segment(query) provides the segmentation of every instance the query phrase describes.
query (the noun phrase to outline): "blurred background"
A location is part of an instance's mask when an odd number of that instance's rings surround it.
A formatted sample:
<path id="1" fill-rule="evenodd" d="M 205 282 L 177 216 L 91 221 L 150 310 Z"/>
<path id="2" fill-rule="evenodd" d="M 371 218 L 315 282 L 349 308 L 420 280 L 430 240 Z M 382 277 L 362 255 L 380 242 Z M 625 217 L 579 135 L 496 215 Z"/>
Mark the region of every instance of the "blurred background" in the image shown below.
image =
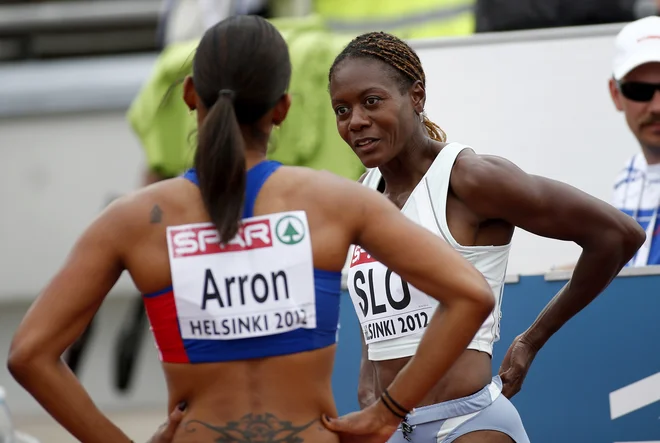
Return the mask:
<path id="1" fill-rule="evenodd" d="M 13 334 L 31 302 L 62 263 L 78 235 L 113 198 L 153 182 L 180 174 L 192 161 L 194 121 L 182 103 L 180 82 L 189 71 L 196 43 L 207 28 L 233 14 L 258 14 L 271 20 L 283 34 L 291 50 L 293 107 L 287 120 L 272 140 L 271 157 L 284 163 L 326 169 L 356 180 L 364 169 L 337 134 L 327 91 L 327 72 L 334 58 L 351 39 L 364 31 L 383 30 L 407 39 L 420 55 L 427 77 L 427 115 L 448 133 L 449 140 L 471 145 L 479 152 L 505 156 L 529 172 L 564 181 L 608 202 L 616 174 L 640 148 L 621 114 L 616 111 L 608 92 L 616 35 L 625 23 L 660 12 L 660 0 L 41 0 L 0 0 L 0 347 L 3 363 Z M 660 442 L 660 339 L 657 263 L 650 263 L 617 279 L 605 296 L 550 343 L 534 365 L 523 391 L 515 400 L 533 442 Z M 65 357 L 99 406 L 136 441 L 145 441 L 165 419 L 166 389 L 139 295 L 125 275 L 111 292 L 88 331 Z M 571 274 L 552 268 L 576 261 L 580 251 L 574 244 L 544 239 L 519 230 L 515 235 L 504 299 L 501 341 L 496 345 L 495 369 L 512 339 L 530 323 L 544 304 Z M 2 363 L 0 373 L 0 426 L 9 416 L 19 435 L 16 441 L 54 443 L 73 441 L 11 377 Z M 347 296 L 342 304 L 342 325 L 334 385 L 340 413 L 355 409 L 359 344 L 357 323 Z M 563 438 L 567 428 L 576 440 Z"/>

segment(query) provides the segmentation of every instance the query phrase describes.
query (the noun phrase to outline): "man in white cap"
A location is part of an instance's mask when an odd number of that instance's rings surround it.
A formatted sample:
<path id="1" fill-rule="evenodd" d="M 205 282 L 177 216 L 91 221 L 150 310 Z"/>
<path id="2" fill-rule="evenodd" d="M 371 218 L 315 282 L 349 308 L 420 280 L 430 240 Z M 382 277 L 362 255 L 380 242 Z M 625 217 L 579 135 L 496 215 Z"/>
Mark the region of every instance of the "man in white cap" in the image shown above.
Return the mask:
<path id="1" fill-rule="evenodd" d="M 616 39 L 613 75 L 609 82 L 610 93 L 617 109 L 624 113 L 629 127 L 641 146 L 641 152 L 629 159 L 616 178 L 612 204 L 638 221 L 647 234 L 645 242 L 627 266 L 643 266 L 660 264 L 660 226 L 657 222 L 660 203 L 660 17 L 652 16 L 629 23 L 621 30 Z"/>

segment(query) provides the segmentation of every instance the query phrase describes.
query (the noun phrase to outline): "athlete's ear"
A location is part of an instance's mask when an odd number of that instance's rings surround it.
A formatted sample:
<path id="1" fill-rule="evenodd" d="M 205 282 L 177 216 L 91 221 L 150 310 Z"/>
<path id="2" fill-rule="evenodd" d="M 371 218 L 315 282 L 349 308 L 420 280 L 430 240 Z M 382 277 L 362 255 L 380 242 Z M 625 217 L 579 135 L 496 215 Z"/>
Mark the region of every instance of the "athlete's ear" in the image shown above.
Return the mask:
<path id="1" fill-rule="evenodd" d="M 291 98 L 290 94 L 286 93 L 280 99 L 273 109 L 272 123 L 277 126 L 281 125 L 285 119 L 287 115 L 291 105 Z"/>
<path id="2" fill-rule="evenodd" d="M 409 91 L 410 96 L 412 103 L 413 108 L 418 116 L 423 113 L 425 104 L 426 96 L 426 92 L 424 86 L 420 80 L 415 81 Z"/>
<path id="3" fill-rule="evenodd" d="M 186 76 L 183 83 L 183 99 L 191 112 L 197 109 L 198 97 L 194 86 L 194 82 L 192 76 Z"/>

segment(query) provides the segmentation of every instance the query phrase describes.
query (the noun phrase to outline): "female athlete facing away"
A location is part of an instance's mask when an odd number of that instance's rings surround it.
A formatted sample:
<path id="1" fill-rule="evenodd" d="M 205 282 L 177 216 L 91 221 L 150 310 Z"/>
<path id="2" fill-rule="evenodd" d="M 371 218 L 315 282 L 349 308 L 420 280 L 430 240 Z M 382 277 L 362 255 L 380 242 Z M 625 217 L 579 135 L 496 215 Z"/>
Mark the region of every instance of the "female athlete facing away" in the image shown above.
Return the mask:
<path id="1" fill-rule="evenodd" d="M 170 412 L 183 401 L 187 406 L 184 419 L 171 437 L 175 443 L 233 441 L 338 443 L 341 437 L 322 426 L 322 415 L 336 416 L 331 386 L 339 310 L 341 270 L 351 244 L 359 244 L 408 281 L 434 297 L 446 307 L 429 318 L 427 338 L 421 342 L 417 354 L 390 384 L 384 400 L 350 417 L 331 420 L 349 423 L 361 442 L 386 442 L 400 423 L 395 408 L 415 406 L 455 362 L 495 305 L 487 283 L 474 267 L 440 239 L 404 217 L 386 198 L 360 185 L 325 172 L 282 166 L 265 158 L 270 131 L 284 120 L 291 102 L 287 92 L 291 71 L 287 46 L 275 27 L 259 17 L 240 16 L 227 19 L 206 32 L 197 50 L 191 76 L 184 81 L 184 100 L 191 109 L 197 109 L 200 132 L 194 167 L 183 176 L 155 184 L 114 202 L 81 236 L 63 268 L 34 303 L 15 335 L 8 362 L 12 374 L 68 432 L 85 443 L 123 443 L 131 440 L 96 408 L 91 398 L 59 357 L 83 330 L 123 271 L 127 270 L 144 297 L 168 387 Z"/>
<path id="2" fill-rule="evenodd" d="M 553 333 L 588 304 L 608 285 L 644 241 L 645 233 L 634 220 L 609 205 L 565 184 L 525 173 L 508 161 L 495 156 L 480 156 L 460 143 L 445 143 L 445 134 L 424 116 L 425 76 L 418 56 L 404 41 L 386 33 L 368 33 L 353 40 L 336 59 L 330 71 L 330 93 L 339 133 L 369 170 L 361 180 L 364 186 L 383 192 L 408 218 L 425 227 L 471 262 L 489 282 L 496 307 L 451 370 L 426 394 L 413 413 L 398 411 L 406 420 L 391 442 L 496 442 L 529 442 L 517 411 L 507 399 L 518 391 L 535 355 Z M 360 406 L 371 405 L 401 373 L 423 341 L 428 339 L 425 319 L 437 313 L 437 302 L 387 264 L 364 258 L 364 251 L 356 246 L 349 263 L 348 286 L 363 329 L 363 354 L 359 386 Z M 493 344 L 499 337 L 500 305 L 511 239 L 516 226 L 541 236 L 577 242 L 584 250 L 571 280 L 549 304 L 532 326 L 515 340 L 504 359 L 499 377 L 492 378 L 491 359 Z M 437 348 L 455 344 L 435 341 Z M 335 425 L 330 427 L 338 432 L 346 428 Z"/>

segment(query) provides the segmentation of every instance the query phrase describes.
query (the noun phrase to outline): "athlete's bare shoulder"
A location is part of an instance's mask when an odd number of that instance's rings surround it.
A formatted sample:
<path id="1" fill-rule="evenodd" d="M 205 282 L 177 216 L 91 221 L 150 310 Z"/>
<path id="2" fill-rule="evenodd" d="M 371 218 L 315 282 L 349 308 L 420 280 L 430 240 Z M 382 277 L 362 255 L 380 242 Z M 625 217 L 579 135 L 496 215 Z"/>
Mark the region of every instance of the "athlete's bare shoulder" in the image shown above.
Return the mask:
<path id="1" fill-rule="evenodd" d="M 476 154 L 472 149 L 464 149 L 457 157 L 452 169 L 451 178 L 451 185 L 454 190 L 460 194 L 478 195 L 482 193 L 490 194 L 493 190 L 493 186 L 501 185 L 501 182 L 511 177 L 511 174 L 520 170 L 517 166 L 505 158 L 493 155 Z"/>
<path id="2" fill-rule="evenodd" d="M 183 178 L 174 178 L 159 182 L 131 192 L 114 200 L 97 218 L 97 222 L 103 223 L 110 230 L 118 233 L 122 243 L 130 244 L 156 225 L 166 226 L 172 224 L 181 219 L 182 214 L 201 204 L 201 199 L 195 186 Z M 199 205 L 194 204 L 199 201 Z"/>
<path id="3" fill-rule="evenodd" d="M 137 195 L 140 199 L 140 205 L 146 207 L 149 211 L 149 215 L 148 219 L 150 224 L 161 222 L 168 224 L 175 224 L 186 218 L 186 214 L 193 212 L 194 213 L 205 217 L 206 212 L 204 209 L 199 187 L 188 180 L 180 177 L 176 177 L 153 184 L 142 189 Z"/>

